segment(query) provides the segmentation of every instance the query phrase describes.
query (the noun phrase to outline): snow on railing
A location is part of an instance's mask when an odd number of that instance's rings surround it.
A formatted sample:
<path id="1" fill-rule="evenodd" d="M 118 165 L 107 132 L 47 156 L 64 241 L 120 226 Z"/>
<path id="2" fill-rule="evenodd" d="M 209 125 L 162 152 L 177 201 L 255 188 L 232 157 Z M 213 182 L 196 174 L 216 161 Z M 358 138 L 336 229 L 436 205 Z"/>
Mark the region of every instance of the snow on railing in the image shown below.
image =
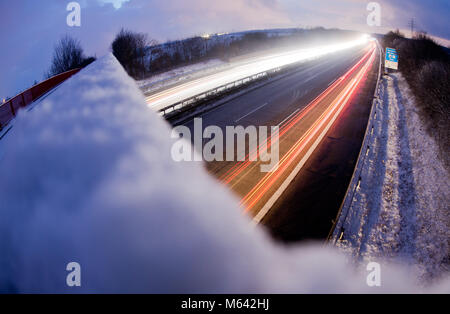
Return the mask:
<path id="1" fill-rule="evenodd" d="M 19 109 L 25 107 L 36 100 L 49 91 L 81 70 L 78 68 L 54 76 L 42 82 L 19 94 L 5 102 L 0 105 L 0 130 L 4 127 L 16 116 Z"/>

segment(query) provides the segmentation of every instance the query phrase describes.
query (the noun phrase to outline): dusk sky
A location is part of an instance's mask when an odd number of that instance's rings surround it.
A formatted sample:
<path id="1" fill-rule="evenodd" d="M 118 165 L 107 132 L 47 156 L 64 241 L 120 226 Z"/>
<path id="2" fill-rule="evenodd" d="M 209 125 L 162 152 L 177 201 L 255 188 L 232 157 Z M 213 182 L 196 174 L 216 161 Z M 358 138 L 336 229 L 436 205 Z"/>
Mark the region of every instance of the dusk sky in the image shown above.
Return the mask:
<path id="1" fill-rule="evenodd" d="M 66 23 L 68 0 L 18 0 L 12 1 L 0 0 L 1 24 L 0 28 L 1 50 L 0 66 L 2 70 L 0 78 L 0 98 L 10 97 L 32 85 L 34 81 L 41 81 L 50 64 L 54 45 L 62 35 L 68 34 L 80 40 L 87 55 L 101 56 L 108 52 L 112 40 L 122 26 L 135 31 L 144 32 L 160 42 L 208 33 L 230 32 L 251 29 L 322 26 L 382 33 L 392 29 L 406 30 L 410 19 L 414 17 L 418 29 L 442 39 L 450 39 L 450 29 L 448 21 L 450 14 L 450 2 L 446 0 L 428 1 L 408 0 L 378 1 L 382 9 L 381 27 L 369 27 L 366 23 L 368 12 L 365 8 L 370 1 L 352 0 L 318 0 L 314 1 L 292 0 L 229 0 L 225 1 L 197 0 L 79 0 L 81 7 L 81 27 L 69 27 Z M 441 43 L 448 45 L 448 41 L 442 40 Z"/>

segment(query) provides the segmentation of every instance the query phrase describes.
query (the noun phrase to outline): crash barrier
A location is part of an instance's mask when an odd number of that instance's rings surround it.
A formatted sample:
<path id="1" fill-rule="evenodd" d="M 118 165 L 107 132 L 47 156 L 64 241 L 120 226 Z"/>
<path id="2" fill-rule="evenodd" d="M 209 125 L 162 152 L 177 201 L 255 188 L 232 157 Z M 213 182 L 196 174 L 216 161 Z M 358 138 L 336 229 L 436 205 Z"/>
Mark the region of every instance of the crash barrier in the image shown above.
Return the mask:
<path id="1" fill-rule="evenodd" d="M 39 98 L 81 70 L 78 68 L 59 74 L 48 79 L 36 85 L 12 98 L 0 105 L 0 130 L 8 124 L 17 114 L 20 108 L 25 107 Z"/>
<path id="2" fill-rule="evenodd" d="M 350 183 L 347 189 L 346 194 L 338 212 L 337 217 L 333 224 L 333 226 L 327 238 L 327 242 L 334 244 L 345 239 L 345 227 L 344 227 L 349 211 L 355 198 L 355 194 L 363 179 L 361 174 L 370 150 L 373 149 L 370 144 L 377 115 L 377 105 L 380 105 L 384 92 L 383 85 L 380 85 L 380 83 L 382 72 L 382 52 L 379 43 L 377 43 L 379 49 L 380 57 L 377 81 L 375 90 L 368 122 L 365 133 L 363 142 L 359 154 L 356 166 L 353 173 Z"/>

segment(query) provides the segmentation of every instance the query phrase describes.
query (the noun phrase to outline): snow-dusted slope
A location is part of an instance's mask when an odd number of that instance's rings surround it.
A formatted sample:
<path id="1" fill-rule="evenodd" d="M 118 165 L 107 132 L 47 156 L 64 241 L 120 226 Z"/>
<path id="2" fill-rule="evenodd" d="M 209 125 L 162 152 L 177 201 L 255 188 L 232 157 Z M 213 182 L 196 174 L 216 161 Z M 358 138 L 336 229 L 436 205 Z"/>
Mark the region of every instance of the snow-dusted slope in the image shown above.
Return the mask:
<path id="1" fill-rule="evenodd" d="M 399 259 L 416 268 L 417 276 L 428 281 L 448 275 L 450 263 L 450 178 L 442 163 L 438 158 L 438 147 L 434 141 L 425 131 L 425 127 L 419 117 L 413 96 L 400 72 L 385 77 L 382 82 L 383 91 L 382 102 L 377 105 L 373 132 L 370 136 L 370 150 L 363 167 L 361 185 L 356 191 L 353 202 L 343 226 L 345 230 L 344 240 L 338 243 L 343 248 L 348 249 L 354 254 L 367 260 L 376 258 Z"/>
<path id="2" fill-rule="evenodd" d="M 0 292 L 261 292 L 409 292 L 417 290 L 402 271 L 382 265 L 382 287 L 373 289 L 367 286 L 365 268 L 355 272 L 346 262 L 345 257 L 334 250 L 311 246 L 288 249 L 274 244 L 261 229 L 252 227 L 229 192 L 209 177 L 200 165 L 193 163 L 175 163 L 170 156 L 171 141 L 169 126 L 147 107 L 140 91 L 111 54 L 107 55 L 74 76 L 30 111 L 21 111 L 10 133 L 0 141 L 0 148 L 4 153 L 0 160 Z M 66 287 L 66 264 L 77 261 L 81 266 L 81 288 Z M 433 291 L 448 291 L 449 281 L 435 287 Z"/>
<path id="3" fill-rule="evenodd" d="M 215 71 L 226 68 L 228 64 L 218 59 L 213 59 L 207 61 L 196 63 L 189 65 L 180 67 L 158 74 L 146 79 L 137 81 L 137 84 L 144 93 L 148 93 L 167 86 L 179 83 L 185 81 L 189 80 L 194 79 L 203 75 L 209 74 Z"/>

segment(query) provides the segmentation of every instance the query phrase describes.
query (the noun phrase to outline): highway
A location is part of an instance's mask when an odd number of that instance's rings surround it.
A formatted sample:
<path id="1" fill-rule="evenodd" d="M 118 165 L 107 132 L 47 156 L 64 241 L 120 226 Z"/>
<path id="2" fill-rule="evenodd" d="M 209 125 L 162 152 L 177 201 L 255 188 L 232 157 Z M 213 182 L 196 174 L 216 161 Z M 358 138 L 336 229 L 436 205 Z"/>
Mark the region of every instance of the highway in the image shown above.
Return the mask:
<path id="1" fill-rule="evenodd" d="M 261 172 L 261 160 L 249 161 L 248 156 L 256 153 L 248 150 L 254 144 L 259 148 L 258 143 L 247 143 L 245 153 L 248 157 L 245 161 L 213 161 L 205 163 L 207 170 L 221 182 L 226 185 L 240 198 L 243 212 L 251 216 L 255 223 L 274 224 L 269 228 L 280 229 L 287 219 L 291 221 L 290 212 L 280 214 L 291 205 L 282 202 L 296 180 L 299 172 L 310 159 L 318 158 L 315 153 L 321 142 L 355 97 L 358 92 L 364 85 L 369 72 L 373 69 L 377 51 L 374 43 L 370 42 L 366 45 L 328 55 L 303 64 L 295 71 L 247 93 L 201 115 L 203 129 L 211 125 L 220 127 L 225 135 L 226 126 L 279 126 L 279 162 L 272 172 Z M 194 120 L 183 123 L 194 133 Z M 272 144 L 270 137 L 268 142 L 261 144 L 270 149 Z M 294 226 L 301 226 L 301 222 L 293 222 Z M 357 144 L 351 150 L 359 150 Z M 276 218 L 270 222 L 268 216 Z M 337 208 L 341 204 L 335 201 Z M 271 210 L 277 206 L 277 212 Z M 362 130 L 365 124 L 360 123 Z M 275 234 L 282 239 L 283 235 Z"/>
<path id="2" fill-rule="evenodd" d="M 273 53 L 266 56 L 254 58 L 234 63 L 229 68 L 218 73 L 213 74 L 154 93 L 146 98 L 148 106 L 156 111 L 162 109 L 179 101 L 181 101 L 223 85 L 260 73 L 304 61 L 312 60 L 334 54 L 341 51 L 345 51 L 364 45 L 368 40 L 366 36 L 349 41 L 337 44 L 331 44 L 318 47 L 293 50 L 282 53 Z"/>

